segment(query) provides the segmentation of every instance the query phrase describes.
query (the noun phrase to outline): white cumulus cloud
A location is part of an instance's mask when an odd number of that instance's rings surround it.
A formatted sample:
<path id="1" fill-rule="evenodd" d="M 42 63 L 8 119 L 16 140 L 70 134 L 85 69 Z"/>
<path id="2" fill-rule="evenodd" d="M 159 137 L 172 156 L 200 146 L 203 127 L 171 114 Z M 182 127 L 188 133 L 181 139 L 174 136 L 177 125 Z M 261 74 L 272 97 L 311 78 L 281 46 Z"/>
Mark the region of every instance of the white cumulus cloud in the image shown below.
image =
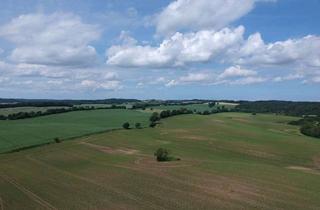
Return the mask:
<path id="1" fill-rule="evenodd" d="M 57 12 L 49 15 L 41 14 L 26 14 L 13 19 L 8 23 L 0 27 L 0 37 L 3 37 L 16 45 L 10 56 L 11 60 L 17 63 L 39 64 L 43 65 L 62 66 L 88 66 L 95 62 L 96 56 L 95 48 L 88 43 L 100 38 L 100 31 L 98 27 L 99 26 L 83 23 L 80 17 L 69 13 L 61 13 Z"/>
<path id="2" fill-rule="evenodd" d="M 84 80 L 82 81 L 81 82 L 81 87 L 83 87 L 95 91 L 99 89 L 108 90 L 117 90 L 121 88 L 121 86 L 120 81 L 113 80 L 109 81 L 102 81 L 88 80 Z"/>
<path id="3" fill-rule="evenodd" d="M 178 31 L 182 31 L 188 29 L 194 30 L 213 29 L 217 30 L 222 28 L 226 26 L 230 23 L 238 19 L 246 14 L 253 9 L 255 1 L 253 0 L 184 0 L 176 0 L 169 4 L 161 13 L 157 15 L 155 19 L 156 25 L 156 29 L 157 33 L 163 35 L 176 33 L 174 32 Z"/>
<path id="4" fill-rule="evenodd" d="M 234 56 L 238 58 L 234 62 L 241 64 L 265 66 L 280 65 L 295 65 L 309 67 L 320 67 L 320 36 L 309 35 L 301 38 L 295 39 L 290 39 L 283 41 L 279 41 L 272 43 L 265 44 L 259 33 L 257 33 L 250 36 L 237 53 L 236 51 Z"/>
<path id="5" fill-rule="evenodd" d="M 184 34 L 180 33 L 176 33 L 171 37 L 164 40 L 157 48 L 149 45 L 138 45 L 133 42 L 130 44 L 119 45 L 110 47 L 107 51 L 107 64 L 125 67 L 156 67 L 179 66 L 194 62 L 206 62 L 226 52 L 229 48 L 238 44 L 242 39 L 244 31 L 244 27 L 240 26 L 234 29 L 225 28 L 219 31 L 209 30 L 204 30 L 194 33 L 188 33 Z"/>
<path id="6" fill-rule="evenodd" d="M 244 69 L 239 66 L 232 66 L 228 68 L 222 73 L 217 77 L 220 79 L 222 79 L 236 77 L 242 77 L 253 76 L 257 74 L 257 72 L 252 70 Z"/>

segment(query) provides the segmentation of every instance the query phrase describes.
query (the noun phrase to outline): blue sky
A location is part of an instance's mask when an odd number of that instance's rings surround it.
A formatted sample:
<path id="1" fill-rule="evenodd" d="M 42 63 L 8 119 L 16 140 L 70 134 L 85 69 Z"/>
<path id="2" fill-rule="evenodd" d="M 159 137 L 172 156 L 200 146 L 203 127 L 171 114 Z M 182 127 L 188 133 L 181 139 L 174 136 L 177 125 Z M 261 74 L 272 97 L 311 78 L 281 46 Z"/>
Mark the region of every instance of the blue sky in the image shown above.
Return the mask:
<path id="1" fill-rule="evenodd" d="M 196 0 L 156 0 L 151 2 L 146 0 L 111 0 L 107 1 L 95 0 L 2 0 L 0 10 L 0 97 L 21 98 L 91 99 L 117 97 L 127 98 L 188 99 L 195 98 L 218 99 L 234 99 L 265 100 L 270 99 L 293 100 L 320 100 L 320 14 L 320 0 L 303 0 Z"/>

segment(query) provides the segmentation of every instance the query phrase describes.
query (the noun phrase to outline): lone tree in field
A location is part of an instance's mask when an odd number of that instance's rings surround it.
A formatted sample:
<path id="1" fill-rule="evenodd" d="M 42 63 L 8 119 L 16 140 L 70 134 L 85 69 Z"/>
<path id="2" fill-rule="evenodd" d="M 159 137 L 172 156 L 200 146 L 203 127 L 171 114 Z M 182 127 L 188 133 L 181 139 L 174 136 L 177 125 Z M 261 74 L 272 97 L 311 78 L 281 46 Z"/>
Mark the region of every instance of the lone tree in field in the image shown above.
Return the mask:
<path id="1" fill-rule="evenodd" d="M 156 156 L 157 161 L 161 162 L 164 161 L 169 161 L 169 153 L 166 149 L 162 148 L 159 148 L 154 154 L 155 158 Z"/>
<path id="2" fill-rule="evenodd" d="M 127 122 L 126 122 L 121 126 L 125 129 L 129 129 L 130 128 L 130 124 Z"/>
<path id="3" fill-rule="evenodd" d="M 61 143 L 61 140 L 57 137 L 55 138 L 54 139 L 55 143 Z"/>
<path id="4" fill-rule="evenodd" d="M 141 129 L 141 123 L 136 123 L 135 126 L 135 128 L 140 129 Z"/>

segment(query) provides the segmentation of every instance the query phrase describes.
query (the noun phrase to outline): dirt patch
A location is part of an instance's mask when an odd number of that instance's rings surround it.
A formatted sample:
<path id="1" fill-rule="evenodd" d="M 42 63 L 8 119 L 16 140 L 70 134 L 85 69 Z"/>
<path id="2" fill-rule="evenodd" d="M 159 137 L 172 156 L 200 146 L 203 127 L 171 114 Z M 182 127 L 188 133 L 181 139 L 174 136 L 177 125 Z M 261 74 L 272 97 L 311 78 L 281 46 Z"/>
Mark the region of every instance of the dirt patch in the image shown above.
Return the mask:
<path id="1" fill-rule="evenodd" d="M 168 130 L 171 134 L 171 132 L 176 133 L 189 133 L 189 130 L 183 129 L 170 129 Z"/>
<path id="2" fill-rule="evenodd" d="M 4 210 L 4 202 L 2 198 L 0 196 L 0 210 Z"/>
<path id="3" fill-rule="evenodd" d="M 155 141 L 161 144 L 170 144 L 170 142 L 169 141 L 161 140 L 157 140 Z"/>
<path id="4" fill-rule="evenodd" d="M 250 145 L 247 145 L 241 142 L 230 142 L 229 144 L 232 148 L 232 150 L 244 154 L 251 156 L 262 158 L 274 159 L 278 159 L 279 157 L 275 154 L 271 153 L 268 151 L 266 151 L 267 149 L 263 147 Z"/>
<path id="5" fill-rule="evenodd" d="M 285 134 L 289 134 L 287 132 L 280 130 L 273 129 L 269 129 L 267 130 L 275 133 Z"/>
<path id="6" fill-rule="evenodd" d="M 264 197 L 261 193 L 261 189 L 251 183 L 247 183 L 246 181 L 237 179 L 235 178 L 216 175 L 203 172 L 197 172 L 185 171 L 185 173 L 168 176 L 166 178 L 177 184 L 181 184 L 190 189 L 189 192 L 197 195 L 201 195 L 202 198 L 209 202 L 214 200 L 215 204 L 217 202 L 222 204 L 222 206 L 226 207 L 226 205 L 233 205 L 233 203 L 241 203 L 247 206 L 255 207 L 266 208 L 267 207 L 262 204 L 258 202 L 264 199 Z M 235 206 L 230 206 L 227 208 L 235 208 Z M 254 209 L 252 208 L 246 208 L 249 209 Z"/>
<path id="7" fill-rule="evenodd" d="M 317 155 L 313 157 L 313 162 L 314 166 L 316 169 L 320 169 L 320 156 L 318 155 Z"/>
<path id="8" fill-rule="evenodd" d="M 310 168 L 301 166 L 290 166 L 286 168 L 289 169 L 302 171 L 308 173 L 319 175 L 320 175 L 320 171 Z"/>
<path id="9" fill-rule="evenodd" d="M 163 131 L 159 133 L 161 134 L 159 135 L 165 135 L 170 134 L 168 132 L 164 131 Z"/>
<path id="10" fill-rule="evenodd" d="M 211 120 L 212 122 L 221 123 L 226 123 L 222 120 L 215 119 Z"/>
<path id="11" fill-rule="evenodd" d="M 137 150 L 125 148 L 117 148 L 117 149 L 105 146 L 98 145 L 86 142 L 82 142 L 79 144 L 85 145 L 98 150 L 106 153 L 113 154 L 122 154 L 131 155 L 136 154 L 140 151 Z"/>
<path id="12" fill-rule="evenodd" d="M 174 161 L 160 162 L 156 161 L 154 157 L 150 156 L 141 156 L 137 158 L 134 163 L 140 167 L 149 168 L 173 168 L 184 167 L 188 167 L 194 165 L 189 161 Z"/>
<path id="13" fill-rule="evenodd" d="M 249 155 L 255 156 L 255 157 L 270 158 L 275 159 L 276 157 L 276 155 L 262 151 L 254 150 L 246 150 L 245 153 Z"/>
<path id="14" fill-rule="evenodd" d="M 232 118 L 233 120 L 241 122 L 245 122 L 246 123 L 250 122 L 250 120 L 242 118 Z"/>
<path id="15" fill-rule="evenodd" d="M 203 136 L 190 135 L 186 135 L 184 136 L 179 136 L 179 139 L 183 139 L 194 140 L 200 141 L 203 140 L 201 141 L 208 140 L 208 138 Z"/>

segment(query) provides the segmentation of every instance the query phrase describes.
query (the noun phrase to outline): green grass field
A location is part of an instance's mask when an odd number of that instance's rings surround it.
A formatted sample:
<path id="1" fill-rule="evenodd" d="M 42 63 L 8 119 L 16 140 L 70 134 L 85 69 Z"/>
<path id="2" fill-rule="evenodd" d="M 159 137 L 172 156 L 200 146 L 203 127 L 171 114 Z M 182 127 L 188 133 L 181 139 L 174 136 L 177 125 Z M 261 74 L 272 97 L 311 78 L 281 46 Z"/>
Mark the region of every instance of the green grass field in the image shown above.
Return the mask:
<path id="1" fill-rule="evenodd" d="M 80 138 L 76 140 L 45 146 L 10 154 L 0 155 L 0 209 L 196 209 L 319 209 L 320 205 L 320 140 L 300 135 L 297 127 L 286 124 L 296 118 L 273 115 L 254 115 L 239 113 L 224 113 L 209 116 L 187 115 L 174 117 L 163 120 L 161 125 L 153 129 L 151 128 L 113 131 Z M 170 150 L 174 156 L 180 157 L 181 161 L 159 163 L 154 160 L 153 153 L 158 147 L 164 147 Z"/>
<path id="2" fill-rule="evenodd" d="M 121 110 L 118 109 L 114 110 L 101 110 L 79 111 L 65 113 L 45 116 L 20 120 L 12 120 L 0 121 L 0 153 L 19 148 L 24 147 L 51 142 L 57 137 L 61 139 L 64 139 L 107 130 L 121 128 L 123 123 L 127 121 L 134 125 L 134 123 L 139 122 L 144 126 L 148 126 L 148 118 L 150 114 L 129 110 Z"/>

